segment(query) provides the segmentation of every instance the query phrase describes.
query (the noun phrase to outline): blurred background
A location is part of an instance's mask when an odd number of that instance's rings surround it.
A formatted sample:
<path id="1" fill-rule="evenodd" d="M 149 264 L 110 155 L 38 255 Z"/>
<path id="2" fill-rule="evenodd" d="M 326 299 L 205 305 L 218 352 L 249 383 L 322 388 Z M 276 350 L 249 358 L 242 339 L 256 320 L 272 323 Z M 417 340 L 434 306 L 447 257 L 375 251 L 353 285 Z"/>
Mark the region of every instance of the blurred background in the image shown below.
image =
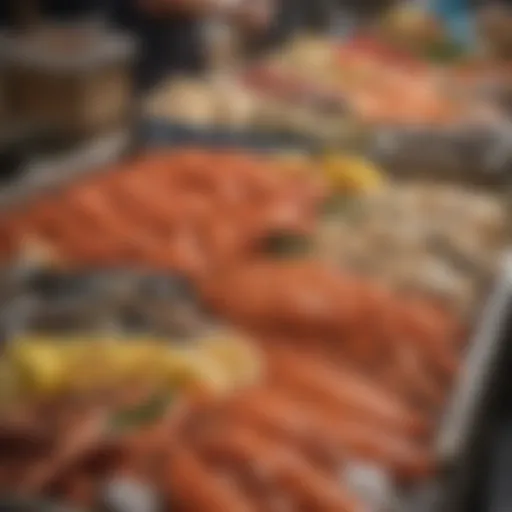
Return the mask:
<path id="1" fill-rule="evenodd" d="M 0 509 L 11 511 L 207 512 L 512 511 L 512 427 L 510 398 L 512 261 L 509 254 L 512 162 L 512 7 L 509 3 L 459 0 L 5 0 L 0 3 Z"/>

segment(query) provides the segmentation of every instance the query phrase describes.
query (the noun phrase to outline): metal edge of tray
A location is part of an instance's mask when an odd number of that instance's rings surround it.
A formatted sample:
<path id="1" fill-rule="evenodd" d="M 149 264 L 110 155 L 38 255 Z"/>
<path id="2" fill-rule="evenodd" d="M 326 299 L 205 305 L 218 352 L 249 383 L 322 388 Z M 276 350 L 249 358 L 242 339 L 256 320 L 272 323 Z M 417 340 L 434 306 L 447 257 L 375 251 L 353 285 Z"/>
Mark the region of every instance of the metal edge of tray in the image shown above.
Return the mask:
<path id="1" fill-rule="evenodd" d="M 296 148 L 309 150 L 315 147 L 319 142 L 310 137 L 298 134 L 247 130 L 239 130 L 218 126 L 201 127 L 153 116 L 143 118 L 140 123 L 138 131 L 138 137 L 141 145 L 149 147 L 185 145 L 200 145 L 210 147 L 231 148 L 238 148 L 250 151 L 255 151 Z"/>
<path id="2" fill-rule="evenodd" d="M 504 252 L 501 269 L 497 276 L 494 287 L 488 297 L 469 342 L 468 350 L 459 380 L 452 391 L 450 401 L 434 442 L 434 452 L 440 463 L 440 471 L 436 477 L 419 485 L 406 494 L 392 510 L 396 512 L 461 512 L 467 510 L 468 500 L 468 478 L 471 478 L 471 465 L 475 463 L 474 450 L 482 444 L 478 437 L 482 430 L 482 416 L 485 412 L 485 404 L 489 397 L 490 389 L 496 380 L 493 371 L 497 365 L 510 322 L 507 314 L 512 302 L 512 249 Z"/>
<path id="3" fill-rule="evenodd" d="M 63 154 L 48 158 L 42 161 L 29 163 L 25 169 L 23 169 L 21 178 L 15 182 L 0 189 L 0 211 L 16 205 L 33 196 L 46 190 L 66 185 L 79 177 L 101 171 L 101 167 L 122 156 L 129 148 L 132 137 L 131 133 L 122 131 L 109 135 L 100 137 L 77 148 L 68 151 Z"/>
<path id="4" fill-rule="evenodd" d="M 437 130 L 419 127 L 408 127 L 382 126 L 376 129 L 368 126 L 368 154 L 384 167 L 398 170 L 404 174 L 413 174 L 416 169 L 423 173 L 437 169 L 435 173 L 491 177 L 496 177 L 507 173 L 512 163 L 512 153 L 510 142 L 512 138 L 512 132 L 509 123 L 503 121 L 482 126 L 477 125 L 453 127 Z"/>
<path id="5" fill-rule="evenodd" d="M 471 437 L 471 433 L 477 419 L 480 402 L 489 384 L 494 364 L 504 338 L 507 316 L 512 300 L 512 248 L 509 247 L 503 254 L 500 271 L 498 272 L 494 287 L 481 313 L 480 319 L 470 340 L 468 351 L 458 382 L 453 392 L 446 412 L 441 424 L 435 444 L 435 452 L 441 462 L 447 465 L 453 464 L 465 449 Z"/>

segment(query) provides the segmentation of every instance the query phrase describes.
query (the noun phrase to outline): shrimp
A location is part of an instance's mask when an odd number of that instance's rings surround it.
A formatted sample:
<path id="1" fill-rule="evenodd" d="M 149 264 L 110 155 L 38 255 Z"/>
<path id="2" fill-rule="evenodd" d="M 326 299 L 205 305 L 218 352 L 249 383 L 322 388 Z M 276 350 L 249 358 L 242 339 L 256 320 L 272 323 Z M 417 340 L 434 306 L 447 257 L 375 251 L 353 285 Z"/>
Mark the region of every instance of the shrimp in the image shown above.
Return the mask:
<path id="1" fill-rule="evenodd" d="M 34 465 L 25 475 L 19 484 L 19 491 L 28 495 L 37 494 L 49 484 L 55 477 L 59 473 L 73 464 L 101 442 L 104 431 L 106 412 L 102 409 L 93 412 L 81 425 L 75 425 L 75 428 L 65 437 L 55 453 L 47 459 L 42 460 L 40 463 Z"/>
<path id="2" fill-rule="evenodd" d="M 412 303 L 402 308 L 398 308 L 390 318 L 390 322 L 387 326 L 390 330 L 389 335 L 397 340 L 403 340 L 417 347 L 438 368 L 441 373 L 450 378 L 458 371 L 458 360 L 454 346 L 455 340 L 450 338 L 456 334 L 442 316 L 425 304 L 416 304 Z"/>
<path id="3" fill-rule="evenodd" d="M 167 490 L 167 497 L 171 503 L 176 502 L 185 506 L 187 510 L 218 512 L 252 512 L 256 510 L 248 497 L 236 486 L 229 481 L 212 472 L 200 459 L 194 452 L 187 448 L 176 446 L 166 468 Z"/>
<path id="4" fill-rule="evenodd" d="M 378 389 L 362 377 L 345 368 L 334 369 L 328 364 L 287 351 L 275 349 L 270 359 L 270 367 L 271 377 L 274 382 L 296 391 L 300 391 L 311 397 L 315 397 L 326 403 L 330 403 L 339 410 L 384 425 L 396 431 L 412 434 L 424 431 L 426 427 L 425 420 L 413 412 L 393 396 L 382 390 Z"/>
<path id="5" fill-rule="evenodd" d="M 357 458 L 370 460 L 388 468 L 400 479 L 411 481 L 431 476 L 434 468 L 433 462 L 427 451 L 408 439 L 393 432 L 388 432 L 376 425 L 346 417 L 339 414 L 327 407 L 313 403 L 301 403 L 300 408 L 311 417 L 312 426 L 340 449 Z"/>
<path id="6" fill-rule="evenodd" d="M 214 434 L 203 438 L 198 445 L 198 449 L 206 456 L 218 460 L 225 460 L 253 468 L 255 474 L 274 481 L 298 500 L 302 504 L 313 508 L 319 511 L 327 511 L 331 510 L 353 512 L 363 510 L 358 500 L 354 498 L 348 490 L 344 488 L 335 480 L 331 479 L 315 468 L 300 454 L 267 439 L 247 428 L 230 424 Z"/>
<path id="7" fill-rule="evenodd" d="M 396 434 L 337 413 L 329 406 L 308 401 L 273 388 L 254 391 L 234 402 L 228 414 L 236 420 L 268 433 L 278 432 L 278 439 L 293 443 L 309 455 L 314 455 L 316 460 L 330 454 L 329 465 L 337 464 L 339 468 L 344 456 L 348 454 L 380 463 L 391 469 L 398 475 L 413 478 L 422 476 L 431 472 L 432 462 L 426 453 L 408 440 Z"/>
<path id="8" fill-rule="evenodd" d="M 312 460 L 315 464 L 329 472 L 335 472 L 343 460 L 344 450 L 340 450 L 339 445 L 327 438 L 313 423 L 309 418 L 307 410 L 303 410 L 294 403 L 293 398 L 281 394 L 272 388 L 262 388 L 243 393 L 241 397 L 233 399 L 227 406 L 226 414 L 231 419 L 239 424 L 249 426 L 270 436 L 280 442 L 292 445 L 302 453 Z"/>

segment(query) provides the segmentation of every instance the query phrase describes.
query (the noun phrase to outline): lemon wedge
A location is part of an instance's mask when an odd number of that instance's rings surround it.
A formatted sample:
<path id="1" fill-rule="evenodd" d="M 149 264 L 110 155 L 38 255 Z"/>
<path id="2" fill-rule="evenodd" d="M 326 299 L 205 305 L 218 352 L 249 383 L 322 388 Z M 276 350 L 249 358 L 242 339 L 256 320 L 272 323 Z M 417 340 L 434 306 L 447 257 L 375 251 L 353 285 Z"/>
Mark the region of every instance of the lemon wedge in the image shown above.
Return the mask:
<path id="1" fill-rule="evenodd" d="M 338 191 L 354 193 L 361 193 L 374 191 L 380 189 L 384 184 L 384 178 L 382 172 L 371 162 L 361 157 L 349 155 L 329 155 L 323 159 L 323 167 L 326 177 L 333 188 Z"/>
<path id="2" fill-rule="evenodd" d="M 21 386 L 25 389 L 37 394 L 47 395 L 52 394 L 61 390 L 65 382 L 65 364 L 62 356 L 56 348 L 44 343 L 22 343 L 13 347 L 9 355 L 13 364 L 13 368 L 19 375 Z"/>

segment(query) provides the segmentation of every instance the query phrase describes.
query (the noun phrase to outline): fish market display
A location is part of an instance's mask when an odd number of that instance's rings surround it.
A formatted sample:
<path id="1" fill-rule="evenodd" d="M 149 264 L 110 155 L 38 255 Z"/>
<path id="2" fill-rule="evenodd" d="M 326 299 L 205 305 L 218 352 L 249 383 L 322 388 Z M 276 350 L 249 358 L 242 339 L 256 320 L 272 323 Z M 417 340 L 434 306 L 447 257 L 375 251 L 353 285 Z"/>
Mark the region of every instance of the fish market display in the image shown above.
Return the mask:
<path id="1" fill-rule="evenodd" d="M 183 123 L 195 126 L 226 126 L 241 129 L 250 127 L 255 117 L 255 113 L 260 106 L 261 101 L 257 96 L 236 83 L 222 81 L 221 83 L 206 79 L 183 78 L 173 80 L 160 86 L 151 95 L 148 106 L 148 114 L 157 118 L 166 118 L 178 123 Z"/>
<path id="2" fill-rule="evenodd" d="M 409 406 L 421 410 L 427 423 L 441 411 L 448 391 L 457 374 L 464 335 L 464 329 L 457 318 L 429 301 L 413 296 L 405 296 L 367 280 L 340 273 L 336 268 L 301 258 L 294 262 L 258 261 L 231 270 L 209 281 L 203 293 L 217 312 L 235 324 L 276 345 L 289 341 L 291 345 L 343 367 L 347 366 L 363 373 L 380 388 L 396 394 Z M 308 373 L 305 367 L 296 375 L 303 377 Z M 332 380 L 332 389 L 344 388 Z M 322 376 L 320 369 L 315 375 Z"/>
<path id="3" fill-rule="evenodd" d="M 73 266 L 135 266 L 177 271 L 195 279 L 233 262 L 251 252 L 261 239 L 276 231 L 309 232 L 313 227 L 317 205 L 324 195 L 322 184 L 313 174 L 280 172 L 278 161 L 231 152 L 217 153 L 213 151 L 186 150 L 148 155 L 107 174 L 91 179 L 4 215 L 0 223 L 0 253 L 5 257 L 12 256 L 28 236 L 52 248 L 65 264 Z"/>
<path id="4" fill-rule="evenodd" d="M 352 512 L 366 510 L 363 500 L 340 475 L 354 460 L 377 465 L 397 482 L 414 482 L 431 474 L 434 466 L 424 441 L 425 426 L 420 415 L 408 410 L 390 392 L 373 387 L 368 379 L 349 370 L 337 370 L 327 362 L 310 355 L 283 348 L 274 347 L 268 351 L 269 373 L 261 382 L 248 388 L 247 381 L 232 396 L 199 394 L 189 387 L 186 394 L 164 394 L 161 388 L 139 379 L 136 386 L 112 387 L 100 396 L 81 390 L 82 399 L 78 403 L 69 396 L 42 395 L 25 407 L 14 407 L 0 430 L 0 444 L 10 447 L 0 455 L 5 472 L 0 475 L 0 490 L 10 490 L 26 496 L 47 495 L 76 506 L 92 507 L 103 499 L 102 489 L 120 477 L 152 488 L 164 505 L 163 510 L 202 509 L 208 502 L 217 503 L 221 512 L 238 512 L 242 510 L 331 510 Z M 207 386 L 211 391 L 211 382 L 202 380 Z"/>
<path id="5" fill-rule="evenodd" d="M 468 320 L 483 287 L 493 278 L 505 230 L 505 211 L 498 195 L 443 183 L 395 182 L 367 160 L 348 154 L 313 157 L 297 154 L 258 156 L 191 149 L 153 154 L 36 199 L 6 213 L 0 222 L 0 249 L 6 262 L 30 241 L 49 252 L 52 266 L 37 270 L 25 265 L 0 275 L 3 308 L 0 324 L 5 331 L 0 364 L 0 492 L 53 500 L 88 510 L 132 499 L 161 504 L 161 512 L 352 512 L 394 509 L 389 501 L 432 478 L 439 466 L 432 444 L 463 362 L 468 334 Z M 350 477 L 359 466 L 375 472 L 390 485 L 375 507 Z"/>
<path id="6" fill-rule="evenodd" d="M 321 101 L 344 107 L 355 118 L 371 125 L 386 125 L 434 127 L 440 128 L 480 119 L 482 107 L 480 100 L 467 94 L 453 93 L 457 74 L 458 64 L 452 69 L 441 68 L 370 38 L 357 38 L 341 46 L 317 39 L 302 38 L 293 42 L 277 56 L 259 64 L 246 75 L 247 82 L 256 90 L 293 97 L 300 101 Z"/>
<path id="7" fill-rule="evenodd" d="M 272 433 L 272 424 L 279 430 L 280 418 L 269 418 L 270 430 L 258 424 L 258 418 L 267 418 L 256 410 L 255 421 L 243 409 L 244 394 L 222 402 L 186 401 L 181 397 L 167 399 L 145 392 L 136 392 L 132 389 L 131 395 L 113 394 L 93 406 L 86 403 L 78 410 L 67 402 L 49 402 L 35 406 L 4 429 L 2 441 L 10 440 L 10 453 L 2 451 L 2 467 L 8 470 L 0 478 L 0 485 L 28 495 L 42 493 L 59 498 L 65 503 L 81 507 L 95 507 L 108 497 L 108 488 L 120 479 L 152 490 L 164 510 L 217 510 L 221 512 L 276 510 L 330 510 L 353 512 L 364 510 L 362 503 L 348 487 L 340 485 L 334 467 L 343 470 L 344 462 L 342 457 L 330 468 L 307 449 L 307 437 L 296 436 L 292 430 Z M 50 407 L 55 411 L 53 417 L 35 427 L 29 420 Z M 31 435 L 33 446 L 31 454 L 23 453 L 21 440 Z M 343 446 L 342 436 L 331 441 L 332 446 Z"/>
<path id="8" fill-rule="evenodd" d="M 319 109 L 312 105 L 300 105 L 286 97 L 279 98 L 249 88 L 239 80 L 224 80 L 219 82 L 202 77 L 201 79 L 193 78 L 175 79 L 161 86 L 151 95 L 147 108 L 147 115 L 152 118 L 192 127 L 210 130 L 221 129 L 254 134 L 264 133 L 297 135 L 314 138 L 340 137 L 350 129 L 345 120 L 338 112 L 333 112 L 328 109 Z"/>
<path id="9" fill-rule="evenodd" d="M 506 211 L 500 197 L 488 192 L 439 183 L 400 183 L 392 182 L 379 189 L 376 193 L 346 197 L 340 215 L 326 220 L 319 232 L 319 248 L 327 259 L 384 280 L 400 289 L 418 291 L 441 300 L 464 315 L 473 312 L 481 297 L 482 285 L 490 282 L 498 265 L 506 234 Z"/>

